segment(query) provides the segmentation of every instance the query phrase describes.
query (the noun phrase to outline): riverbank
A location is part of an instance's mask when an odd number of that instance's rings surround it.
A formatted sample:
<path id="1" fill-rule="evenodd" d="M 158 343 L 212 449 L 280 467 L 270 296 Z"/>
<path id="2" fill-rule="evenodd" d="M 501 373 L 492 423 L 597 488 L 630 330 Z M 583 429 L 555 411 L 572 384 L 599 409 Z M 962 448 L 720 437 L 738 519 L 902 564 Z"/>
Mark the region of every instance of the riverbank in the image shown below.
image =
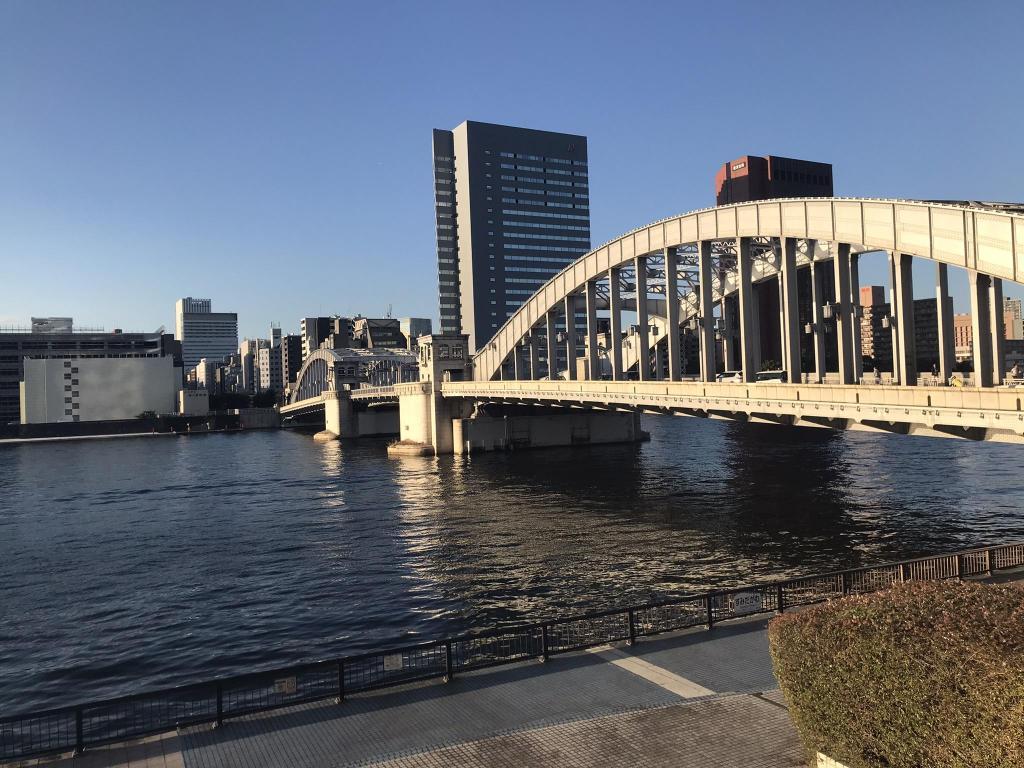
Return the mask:
<path id="1" fill-rule="evenodd" d="M 541 664 L 536 659 L 454 675 L 446 684 L 425 681 L 234 718 L 215 728 L 208 724 L 187 726 L 155 736 L 87 750 L 81 755 L 1 764 L 6 768 L 43 764 L 56 768 L 129 768 L 135 764 L 158 768 L 309 768 L 373 766 L 380 768 L 481 768 L 513 764 L 579 767 L 633 765 L 670 768 L 703 768 L 714 765 L 790 768 L 803 764 L 806 757 L 774 675 L 767 639 L 768 617 L 736 618 L 715 624 L 713 630 L 695 627 L 627 643 L 617 641 L 559 655 Z M 1022 585 L 1023 568 L 1013 568 L 981 580 Z M 274 687 L 285 690 L 297 680 L 282 672 Z"/>
<path id="2" fill-rule="evenodd" d="M 18 618 L 19 631 L 6 642 L 0 668 L 0 712 L 32 711 L 89 701 L 412 642 L 669 597 L 969 546 L 980 540 L 1024 540 L 1018 447 L 752 427 L 667 417 L 649 418 L 650 443 L 388 460 L 386 438 L 318 443 L 292 429 L 208 434 L 204 440 L 113 440 L 57 442 L 0 449 L 0 482 L 5 497 L 0 522 L 0 572 L 6 612 Z M 52 657 L 54 636 L 61 638 L 61 657 Z"/>
<path id="3" fill-rule="evenodd" d="M 154 437 L 165 436 L 177 436 L 178 433 L 170 432 L 137 432 L 130 433 L 95 435 L 86 435 L 55 437 L 15 438 L 0 439 L 0 446 L 55 442 L 69 442 L 89 440 L 100 440 L 124 438 Z"/>

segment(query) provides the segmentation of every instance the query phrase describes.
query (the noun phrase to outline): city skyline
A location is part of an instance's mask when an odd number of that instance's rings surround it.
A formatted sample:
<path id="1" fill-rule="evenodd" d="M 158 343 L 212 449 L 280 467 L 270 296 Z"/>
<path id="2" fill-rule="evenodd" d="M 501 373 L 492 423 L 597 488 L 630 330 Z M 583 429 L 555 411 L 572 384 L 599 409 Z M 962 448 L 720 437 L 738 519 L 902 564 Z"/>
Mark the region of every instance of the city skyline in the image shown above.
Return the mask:
<path id="1" fill-rule="evenodd" d="M 407 8 L 397 20 L 385 10 L 309 5 L 298 11 L 250 14 L 240 29 L 230 6 L 160 6 L 76 8 L 44 3 L 13 3 L 1 10 L 0 98 L 6 107 L 0 157 L 8 171 L 0 182 L 0 253 L 10 254 L 0 304 L 0 324 L 24 325 L 32 315 L 72 315 L 80 324 L 145 330 L 172 325 L 175 298 L 202 295 L 239 314 L 239 336 L 259 336 L 273 319 L 292 332 L 304 315 L 384 315 L 390 303 L 396 315 L 438 318 L 432 180 L 426 129 L 469 119 L 587 135 L 589 143 L 594 246 L 644 221 L 714 204 L 713 172 L 727 159 L 749 153 L 817 158 L 834 164 L 837 195 L 1018 200 L 1024 160 L 1009 152 L 1021 110 L 985 72 L 1011 70 L 1015 5 L 964 19 L 951 10 L 915 5 L 892 9 L 885 29 L 827 8 L 703 8 L 696 16 L 653 4 L 647 14 L 597 8 L 587 18 L 568 9 L 525 5 L 516 61 L 496 61 L 474 30 L 486 28 L 500 11 L 453 4 L 448 15 Z M 680 59 L 676 34 L 684 23 L 713 31 L 749 23 L 768 39 L 824 37 L 838 24 L 873 55 L 819 56 L 808 66 L 804 47 L 779 45 L 756 63 L 721 56 L 716 35 L 692 35 Z M 447 89 L 431 88 L 436 42 L 453 23 L 461 34 L 463 56 L 479 63 Z M 528 35 L 533 20 L 567 31 L 586 50 L 613 51 L 603 57 L 549 49 L 545 35 Z M 797 82 L 813 106 L 811 119 L 787 119 L 787 104 L 770 83 Z M 974 51 L 971 61 L 952 69 L 929 41 L 954 34 Z M 884 283 L 883 268 L 864 261 L 862 284 Z M 950 276 L 956 311 L 966 311 L 965 286 Z M 663 111 L 662 119 L 638 119 L 637 105 L 648 103 Z M 928 265 L 921 265 L 915 295 L 929 296 Z M 378 56 L 376 29 L 389 28 L 388 56 Z M 625 39 L 645 40 L 648 56 L 632 56 Z M 738 106 L 778 119 L 741 121 Z M 951 92 L 968 93 L 963 104 L 948 103 Z"/>

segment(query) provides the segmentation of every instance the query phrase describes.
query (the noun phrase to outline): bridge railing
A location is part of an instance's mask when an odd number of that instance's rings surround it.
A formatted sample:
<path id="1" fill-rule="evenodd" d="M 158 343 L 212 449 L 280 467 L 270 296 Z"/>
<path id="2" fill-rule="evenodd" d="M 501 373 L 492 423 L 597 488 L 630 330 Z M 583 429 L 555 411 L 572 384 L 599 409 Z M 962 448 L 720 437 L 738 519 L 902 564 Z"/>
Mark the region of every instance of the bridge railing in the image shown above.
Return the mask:
<path id="1" fill-rule="evenodd" d="M 737 383 L 609 381 L 605 380 L 563 381 L 533 380 L 506 380 L 500 381 L 444 382 L 441 393 L 449 397 L 498 397 L 507 392 L 510 397 L 537 396 L 560 400 L 614 400 L 621 396 L 648 397 L 695 397 L 731 400 L 760 400 L 859 405 L 880 405 L 919 408 L 931 408 L 1024 412 L 1024 388 L 1005 387 L 984 389 L 963 387 L 871 387 L 835 384 Z"/>
<path id="2" fill-rule="evenodd" d="M 395 384 L 390 385 L 386 385 L 367 387 L 362 387 L 351 390 L 351 397 L 358 399 L 389 398 L 396 396 Z"/>
<path id="3" fill-rule="evenodd" d="M 1024 566 L 1024 543 L 1012 543 L 726 589 L 622 608 L 588 613 L 291 666 L 39 712 L 0 717 L 0 760 L 17 760 L 43 754 L 75 751 L 205 723 L 221 724 L 232 718 L 299 704 L 334 699 L 340 702 L 347 696 L 428 679 L 448 678 L 467 671 L 552 656 L 596 646 L 701 626 L 711 629 L 719 621 L 777 612 L 851 594 L 878 591 L 899 582 L 987 576 L 999 571 Z"/>

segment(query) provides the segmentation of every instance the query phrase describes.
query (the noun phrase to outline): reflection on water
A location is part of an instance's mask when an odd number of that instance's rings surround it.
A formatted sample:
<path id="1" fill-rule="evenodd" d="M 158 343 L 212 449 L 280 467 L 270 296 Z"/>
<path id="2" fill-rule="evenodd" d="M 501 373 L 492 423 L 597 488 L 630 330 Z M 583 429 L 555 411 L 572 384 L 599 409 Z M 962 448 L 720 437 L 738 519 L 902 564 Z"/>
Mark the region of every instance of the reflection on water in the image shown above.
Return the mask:
<path id="1" fill-rule="evenodd" d="M 981 541 L 1024 539 L 1019 447 L 654 417 L 645 422 L 653 437 L 648 444 L 451 457 L 386 459 L 384 440 L 319 444 L 300 434 L 279 432 L 20 446 L 0 449 L 0 582 L 0 711 L 34 708 L 362 649 L 403 638 L 459 632 L 560 613 L 948 549 Z"/>

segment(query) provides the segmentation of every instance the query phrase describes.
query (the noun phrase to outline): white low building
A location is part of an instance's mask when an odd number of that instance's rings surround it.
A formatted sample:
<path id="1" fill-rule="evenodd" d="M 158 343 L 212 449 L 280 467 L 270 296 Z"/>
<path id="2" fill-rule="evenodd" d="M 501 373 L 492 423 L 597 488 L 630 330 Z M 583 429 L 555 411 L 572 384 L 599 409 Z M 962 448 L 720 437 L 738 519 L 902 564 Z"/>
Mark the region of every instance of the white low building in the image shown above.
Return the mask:
<path id="1" fill-rule="evenodd" d="M 143 413 L 169 414 L 178 411 L 179 375 L 170 356 L 118 358 L 24 359 L 24 374 L 21 384 L 21 424 L 132 419 Z"/>
<path id="2" fill-rule="evenodd" d="M 178 394 L 179 398 L 178 402 L 179 406 L 178 410 L 180 415 L 192 416 L 197 415 L 207 415 L 209 412 L 209 394 L 205 388 L 198 389 L 182 389 Z"/>

